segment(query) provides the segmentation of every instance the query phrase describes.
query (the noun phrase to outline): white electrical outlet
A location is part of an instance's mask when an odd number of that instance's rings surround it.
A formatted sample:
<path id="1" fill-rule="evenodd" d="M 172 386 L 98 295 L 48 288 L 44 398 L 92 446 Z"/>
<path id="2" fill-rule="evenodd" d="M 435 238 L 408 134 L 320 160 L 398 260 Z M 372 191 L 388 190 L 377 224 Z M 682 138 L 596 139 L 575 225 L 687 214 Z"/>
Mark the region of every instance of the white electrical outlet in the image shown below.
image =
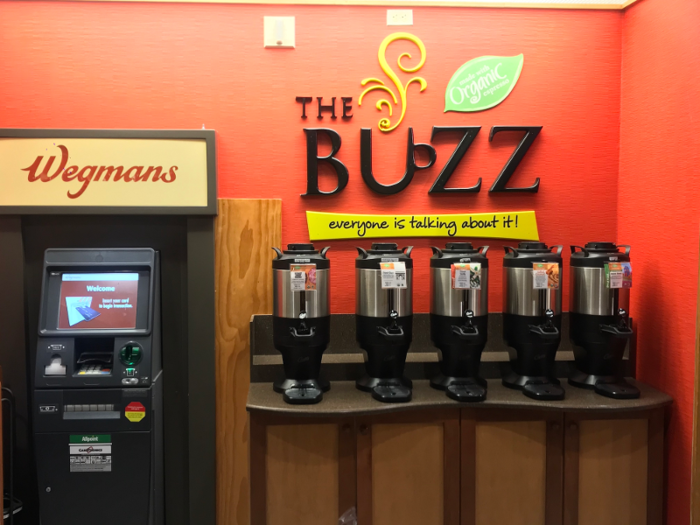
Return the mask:
<path id="1" fill-rule="evenodd" d="M 295 48 L 295 17 L 272 17 L 264 16 L 264 48 Z"/>
<path id="2" fill-rule="evenodd" d="M 388 9 L 387 12 L 387 25 L 392 26 L 413 25 L 413 13 L 411 9 Z"/>

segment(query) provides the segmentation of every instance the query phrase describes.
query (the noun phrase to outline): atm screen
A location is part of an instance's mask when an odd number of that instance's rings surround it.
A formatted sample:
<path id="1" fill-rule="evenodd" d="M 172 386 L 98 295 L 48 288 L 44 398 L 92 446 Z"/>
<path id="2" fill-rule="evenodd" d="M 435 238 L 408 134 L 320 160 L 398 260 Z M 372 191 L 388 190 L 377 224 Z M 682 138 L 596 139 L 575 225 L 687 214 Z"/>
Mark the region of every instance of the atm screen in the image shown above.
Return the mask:
<path id="1" fill-rule="evenodd" d="M 139 273 L 129 273 L 115 272 L 113 273 L 63 273 L 61 277 L 58 329 L 86 330 L 132 329 L 136 328 Z"/>

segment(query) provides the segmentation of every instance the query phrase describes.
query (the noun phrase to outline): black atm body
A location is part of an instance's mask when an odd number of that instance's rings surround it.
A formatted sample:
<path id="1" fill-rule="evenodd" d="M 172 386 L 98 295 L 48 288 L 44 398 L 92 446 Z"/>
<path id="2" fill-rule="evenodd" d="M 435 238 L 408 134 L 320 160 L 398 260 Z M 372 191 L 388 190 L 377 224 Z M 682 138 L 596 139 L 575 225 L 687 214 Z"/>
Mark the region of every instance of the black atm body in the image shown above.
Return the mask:
<path id="1" fill-rule="evenodd" d="M 33 405 L 34 439 L 42 525 L 162 525 L 164 521 L 163 476 L 163 432 L 160 300 L 158 253 L 151 249 L 50 249 L 45 252 L 39 334 L 37 347 Z"/>

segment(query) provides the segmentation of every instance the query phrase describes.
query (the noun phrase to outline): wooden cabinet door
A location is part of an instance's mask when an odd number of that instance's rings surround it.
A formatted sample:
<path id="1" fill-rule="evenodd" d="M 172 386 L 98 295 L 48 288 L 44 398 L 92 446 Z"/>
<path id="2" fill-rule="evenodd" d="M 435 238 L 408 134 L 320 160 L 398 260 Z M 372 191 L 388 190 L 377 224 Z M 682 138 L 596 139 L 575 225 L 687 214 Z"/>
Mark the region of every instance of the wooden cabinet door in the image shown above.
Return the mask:
<path id="1" fill-rule="evenodd" d="M 461 525 L 561 525 L 562 509 L 563 447 L 563 414 L 554 412 L 519 410 L 505 410 L 462 409 L 461 414 Z"/>
<path id="2" fill-rule="evenodd" d="M 565 420 L 565 486 L 564 525 L 662 525 L 663 493 L 663 408 L 654 411 L 622 414 L 567 414 Z"/>
<path id="3" fill-rule="evenodd" d="M 366 417 L 357 419 L 357 497 L 358 525 L 459 525 L 459 409 L 414 412 Z"/>
<path id="4" fill-rule="evenodd" d="M 250 443 L 251 525 L 322 525 L 337 524 L 339 517 L 347 510 L 355 506 L 356 469 L 354 426 L 353 419 L 296 418 L 251 414 Z"/>

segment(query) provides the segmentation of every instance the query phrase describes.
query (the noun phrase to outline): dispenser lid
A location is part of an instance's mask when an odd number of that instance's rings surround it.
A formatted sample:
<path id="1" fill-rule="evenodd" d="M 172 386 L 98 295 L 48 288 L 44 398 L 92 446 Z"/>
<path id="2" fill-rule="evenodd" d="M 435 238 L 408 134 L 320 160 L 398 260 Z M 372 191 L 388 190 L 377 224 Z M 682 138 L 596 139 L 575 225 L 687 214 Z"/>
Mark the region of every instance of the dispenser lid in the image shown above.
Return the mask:
<path id="1" fill-rule="evenodd" d="M 293 243 L 287 245 L 287 250 L 282 251 L 277 248 L 273 248 L 277 255 L 272 264 L 274 269 L 289 270 L 291 265 L 302 264 L 315 264 L 317 269 L 330 269 L 330 260 L 325 256 L 330 247 L 325 247 L 320 251 L 315 249 L 314 245 L 310 243 Z"/>
<path id="2" fill-rule="evenodd" d="M 430 268 L 450 268 L 452 264 L 459 263 L 480 263 L 484 268 L 488 268 L 488 261 L 486 254 L 489 248 L 488 246 L 481 246 L 475 249 L 471 242 L 451 242 L 446 244 L 444 249 L 432 247 L 433 255 L 430 260 Z"/>
<path id="3" fill-rule="evenodd" d="M 575 245 L 571 245 L 571 257 L 570 261 L 572 267 L 580 267 L 603 268 L 606 263 L 611 262 L 630 262 L 629 254 L 631 250 L 630 245 L 617 245 L 611 242 L 589 242 L 583 247 Z"/>
<path id="4" fill-rule="evenodd" d="M 564 246 L 558 245 L 548 246 L 542 242 L 528 242 L 519 242 L 517 249 L 507 246 L 504 247 L 506 254 L 504 258 L 504 267 L 519 268 L 532 268 L 532 264 L 538 262 L 549 262 L 562 264 L 562 259 L 561 254 Z"/>
<path id="5" fill-rule="evenodd" d="M 374 269 L 380 269 L 380 263 L 385 262 L 404 262 L 407 269 L 413 268 L 413 261 L 410 256 L 413 247 L 410 246 L 399 249 L 397 243 L 373 243 L 370 249 L 366 250 L 360 247 L 357 248 L 359 255 L 355 261 L 355 268 Z"/>

